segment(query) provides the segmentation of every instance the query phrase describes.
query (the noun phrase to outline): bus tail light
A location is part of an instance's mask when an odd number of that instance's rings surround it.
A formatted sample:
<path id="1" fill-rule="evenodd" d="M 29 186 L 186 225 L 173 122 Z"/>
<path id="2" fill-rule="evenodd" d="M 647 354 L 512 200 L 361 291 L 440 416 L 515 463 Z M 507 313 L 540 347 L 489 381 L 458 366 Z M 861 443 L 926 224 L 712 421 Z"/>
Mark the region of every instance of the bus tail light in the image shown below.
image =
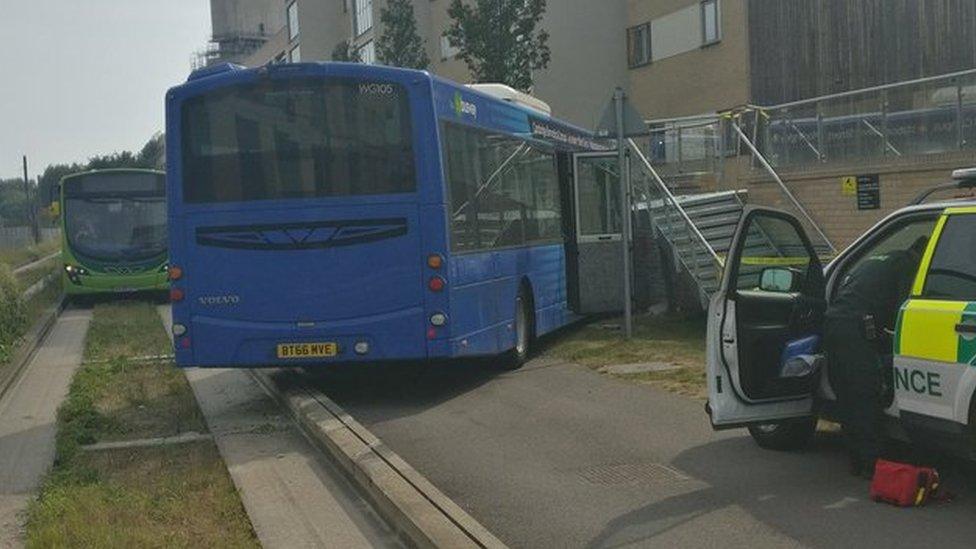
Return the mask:
<path id="1" fill-rule="evenodd" d="M 179 341 L 179 345 L 181 349 L 189 349 L 191 345 L 191 339 L 188 337 L 182 337 Z"/>
<path id="2" fill-rule="evenodd" d="M 427 329 L 427 338 L 430 340 L 436 339 L 437 335 L 437 332 L 435 328 L 432 327 Z"/>
<path id="3" fill-rule="evenodd" d="M 447 316 L 443 313 L 438 313 L 432 314 L 429 320 L 431 325 L 437 327 L 441 327 L 445 325 L 447 321 Z"/>
<path id="4" fill-rule="evenodd" d="M 185 296 L 184 291 L 179 288 L 170 288 L 170 301 L 174 302 L 178 302 L 183 300 Z"/>
<path id="5" fill-rule="evenodd" d="M 173 324 L 172 329 L 172 334 L 178 337 L 183 336 L 187 331 L 186 325 L 181 324 Z"/>
<path id="6" fill-rule="evenodd" d="M 427 258 L 427 263 L 428 267 L 435 270 L 439 270 L 443 265 L 443 256 L 436 254 L 430 254 Z"/>
<path id="7" fill-rule="evenodd" d="M 355 343 L 354 350 L 357 354 L 361 355 L 365 355 L 369 353 L 370 347 L 369 343 L 366 341 L 360 341 Z"/>
<path id="8" fill-rule="evenodd" d="M 169 280 L 174 281 L 181 279 L 183 275 L 183 272 L 181 268 L 177 266 L 169 266 L 168 271 L 168 276 Z"/>
<path id="9" fill-rule="evenodd" d="M 443 290 L 446 285 L 445 281 L 442 277 L 438 276 L 433 276 L 429 281 L 428 286 L 431 291 L 435 292 L 439 292 Z"/>

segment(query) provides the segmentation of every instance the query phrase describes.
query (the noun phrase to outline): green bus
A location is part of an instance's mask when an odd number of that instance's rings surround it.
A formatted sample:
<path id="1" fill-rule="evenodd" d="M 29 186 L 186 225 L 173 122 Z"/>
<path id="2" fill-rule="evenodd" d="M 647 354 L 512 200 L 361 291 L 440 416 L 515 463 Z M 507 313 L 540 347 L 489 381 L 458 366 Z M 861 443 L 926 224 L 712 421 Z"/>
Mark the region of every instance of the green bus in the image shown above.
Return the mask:
<path id="1" fill-rule="evenodd" d="M 68 296 L 163 291 L 168 290 L 168 238 L 164 172 L 145 169 L 105 169 L 72 174 L 63 178 L 59 186 L 56 212 L 60 217 L 62 229 L 63 287 Z"/>

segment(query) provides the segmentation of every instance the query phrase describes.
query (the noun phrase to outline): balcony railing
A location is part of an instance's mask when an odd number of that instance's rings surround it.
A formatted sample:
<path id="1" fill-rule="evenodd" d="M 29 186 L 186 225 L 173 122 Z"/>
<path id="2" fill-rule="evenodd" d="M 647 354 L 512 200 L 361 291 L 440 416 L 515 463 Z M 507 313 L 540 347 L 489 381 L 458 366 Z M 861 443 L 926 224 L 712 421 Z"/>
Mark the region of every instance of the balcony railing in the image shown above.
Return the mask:
<path id="1" fill-rule="evenodd" d="M 780 167 L 819 163 L 938 153 L 976 149 L 976 69 L 901 82 L 770 106 L 748 106 L 733 113 L 650 121 L 653 133 L 650 145 L 650 158 L 661 170 L 683 173 L 708 171 L 717 158 L 736 154 L 736 140 L 724 120 L 735 120 L 773 167 Z"/>

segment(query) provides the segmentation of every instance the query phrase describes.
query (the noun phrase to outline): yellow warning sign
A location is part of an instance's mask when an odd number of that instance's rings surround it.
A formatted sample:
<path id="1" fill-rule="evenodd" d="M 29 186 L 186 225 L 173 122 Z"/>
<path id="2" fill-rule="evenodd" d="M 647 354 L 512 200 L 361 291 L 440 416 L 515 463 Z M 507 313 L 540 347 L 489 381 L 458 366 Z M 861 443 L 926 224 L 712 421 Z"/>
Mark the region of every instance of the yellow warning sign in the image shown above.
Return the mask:
<path id="1" fill-rule="evenodd" d="M 846 196 L 853 196 L 857 194 L 857 176 L 850 176 L 842 178 L 842 194 Z"/>

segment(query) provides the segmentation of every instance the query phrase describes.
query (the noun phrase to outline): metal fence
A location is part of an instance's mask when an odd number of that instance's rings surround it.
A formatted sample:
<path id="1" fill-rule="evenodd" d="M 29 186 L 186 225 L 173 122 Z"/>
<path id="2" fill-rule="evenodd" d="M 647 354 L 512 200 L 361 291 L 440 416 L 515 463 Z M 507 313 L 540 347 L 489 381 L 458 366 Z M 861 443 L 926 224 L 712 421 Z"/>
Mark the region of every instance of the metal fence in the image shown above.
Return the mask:
<path id="1" fill-rule="evenodd" d="M 22 226 L 17 227 L 0 227 L 0 249 L 22 248 L 33 244 L 33 236 L 30 227 Z M 53 228 L 39 228 L 39 239 L 43 242 L 60 237 L 60 229 L 55 227 Z"/>
<path id="2" fill-rule="evenodd" d="M 756 125 L 758 146 L 774 166 L 800 165 L 819 162 L 853 160 L 937 153 L 976 149 L 976 69 L 939 76 L 920 79 L 837 94 L 770 107 L 756 107 L 751 122 Z"/>
<path id="3" fill-rule="evenodd" d="M 731 122 L 736 122 L 773 167 L 782 167 L 824 162 L 848 161 L 969 150 L 976 150 L 976 69 L 830 95 L 773 106 L 751 106 L 728 113 L 649 121 L 652 133 L 648 147 L 649 158 L 662 173 L 685 174 L 716 172 L 722 159 L 741 153 L 739 140 L 731 130 Z"/>

